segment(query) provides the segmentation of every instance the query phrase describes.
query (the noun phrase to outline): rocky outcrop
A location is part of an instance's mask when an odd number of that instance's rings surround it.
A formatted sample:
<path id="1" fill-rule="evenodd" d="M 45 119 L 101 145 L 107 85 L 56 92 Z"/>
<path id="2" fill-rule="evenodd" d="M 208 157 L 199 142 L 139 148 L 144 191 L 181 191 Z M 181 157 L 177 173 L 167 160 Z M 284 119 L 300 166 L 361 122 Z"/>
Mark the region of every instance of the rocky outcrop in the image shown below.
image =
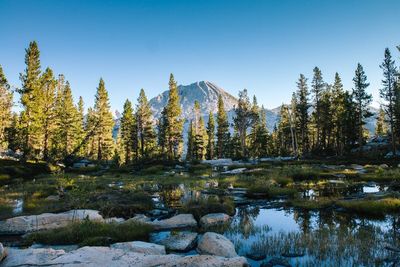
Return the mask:
<path id="1" fill-rule="evenodd" d="M 180 214 L 167 219 L 158 221 L 154 221 L 150 223 L 154 228 L 156 230 L 178 229 L 187 228 L 192 228 L 197 227 L 197 223 L 192 214 Z"/>
<path id="2" fill-rule="evenodd" d="M 200 239 L 198 243 L 197 251 L 201 254 L 220 256 L 229 258 L 238 257 L 237 252 L 236 254 L 235 248 L 232 242 L 228 239 L 222 235 L 212 232 L 206 232 Z"/>
<path id="3" fill-rule="evenodd" d="M 10 218 L 4 221 L 0 221 L 0 234 L 23 234 L 41 230 L 55 229 L 58 228 L 63 227 L 74 221 L 80 221 L 86 219 L 97 221 L 104 221 L 103 217 L 99 213 L 99 211 L 93 210 L 72 210 L 67 212 L 59 213 L 46 213 L 38 215 L 22 216 Z"/>
<path id="4" fill-rule="evenodd" d="M 175 251 L 188 251 L 194 248 L 196 244 L 198 234 L 197 233 L 189 232 L 178 232 L 180 233 L 172 234 L 168 237 L 160 241 L 160 244 L 164 245 L 168 250 Z"/>
<path id="5" fill-rule="evenodd" d="M 117 249 L 121 249 L 125 251 L 134 252 L 152 255 L 165 255 L 166 251 L 165 246 L 152 243 L 145 242 L 139 241 L 134 241 L 130 242 L 122 242 L 113 244 L 109 247 Z"/>
<path id="6" fill-rule="evenodd" d="M 210 227 L 218 225 L 224 224 L 230 221 L 231 217 L 228 215 L 224 213 L 211 213 L 201 217 L 200 222 L 200 226 L 204 228 Z"/>
<path id="7" fill-rule="evenodd" d="M 190 256 L 183 256 L 171 254 L 167 255 L 153 255 L 131 252 L 120 249 L 115 249 L 107 247 L 85 247 L 66 253 L 62 250 L 44 249 L 10 249 L 10 254 L 1 265 L 5 267 L 30 266 L 60 266 L 77 267 L 86 266 L 91 267 L 106 266 L 110 267 L 131 266 L 139 267 L 143 266 L 162 266 L 166 267 L 179 266 L 191 266 L 195 267 L 206 266 L 236 266 L 238 267 L 247 266 L 247 260 L 243 257 L 226 258 L 215 256 L 200 255 Z"/>

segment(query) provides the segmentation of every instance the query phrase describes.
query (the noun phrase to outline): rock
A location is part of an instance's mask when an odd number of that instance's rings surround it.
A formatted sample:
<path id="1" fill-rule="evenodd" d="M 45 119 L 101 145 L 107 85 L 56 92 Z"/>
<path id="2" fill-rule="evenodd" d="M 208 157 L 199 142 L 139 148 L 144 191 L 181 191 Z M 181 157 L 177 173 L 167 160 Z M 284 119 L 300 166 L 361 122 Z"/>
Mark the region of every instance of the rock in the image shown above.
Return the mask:
<path id="1" fill-rule="evenodd" d="M 5 248 L 3 246 L 1 242 L 0 245 L 0 262 L 7 256 L 7 252 Z"/>
<path id="2" fill-rule="evenodd" d="M 259 252 L 255 252 L 251 251 L 253 252 L 249 252 L 246 256 L 251 259 L 257 261 L 264 260 L 266 258 L 266 254 L 264 253 Z"/>
<path id="3" fill-rule="evenodd" d="M 58 228 L 63 227 L 74 221 L 80 221 L 86 219 L 97 221 L 103 221 L 103 217 L 99 213 L 99 211 L 93 210 L 72 210 L 67 212 L 59 213 L 46 213 L 38 215 L 22 216 L 10 218 L 4 221 L 0 221 L 0 234 L 23 234 L 36 231 L 43 230 L 54 229 Z"/>
<path id="4" fill-rule="evenodd" d="M 211 160 L 202 160 L 201 163 L 204 164 L 208 164 L 214 166 L 228 166 L 233 165 L 233 163 L 232 159 L 228 158 L 225 159 L 223 158 L 219 159 Z"/>
<path id="5" fill-rule="evenodd" d="M 229 171 L 222 172 L 221 174 L 228 175 L 232 174 L 234 175 L 236 174 L 240 174 L 247 170 L 246 168 L 236 168 L 238 169 L 234 169 Z"/>
<path id="6" fill-rule="evenodd" d="M 285 259 L 281 258 L 274 257 L 272 259 L 265 263 L 265 262 L 260 265 L 260 267 L 269 267 L 278 266 L 291 267 L 290 263 Z"/>
<path id="7" fill-rule="evenodd" d="M 168 250 L 177 251 L 188 251 L 194 248 L 196 244 L 198 234 L 197 233 L 189 232 L 180 232 L 176 234 L 171 234 L 170 236 L 165 239 L 161 240 L 160 244 L 164 245 Z"/>
<path id="8" fill-rule="evenodd" d="M 211 213 L 201 217 L 200 222 L 200 226 L 205 228 L 208 227 L 224 224 L 228 222 L 231 218 L 230 216 L 224 213 Z"/>
<path id="9" fill-rule="evenodd" d="M 133 241 L 131 242 L 124 242 L 112 244 L 110 247 L 116 249 L 121 249 L 125 251 L 134 252 L 152 255 L 165 255 L 166 251 L 165 246 L 152 243 L 145 242 L 139 241 Z"/>
<path id="10" fill-rule="evenodd" d="M 212 232 L 206 232 L 200 239 L 198 243 L 197 251 L 201 254 L 212 255 L 220 256 L 230 258 L 236 257 L 238 256 L 235 250 L 235 248 L 232 242 L 228 239 L 222 235 Z"/>
<path id="11" fill-rule="evenodd" d="M 178 260 L 176 264 L 170 262 L 161 266 L 170 267 L 182 266 L 199 267 L 214 267 L 218 266 L 227 267 L 242 267 L 249 266 L 248 262 L 247 262 L 246 258 L 242 257 L 227 258 L 223 257 L 216 256 L 202 255 L 197 255 L 193 256 L 189 256 L 183 257 Z"/>
<path id="12" fill-rule="evenodd" d="M 57 195 L 51 195 L 47 197 L 46 196 L 45 200 L 52 201 L 59 201 L 60 199 L 61 198 Z"/>
<path id="13" fill-rule="evenodd" d="M 146 216 L 147 215 L 142 214 L 138 214 L 136 215 L 132 218 L 128 219 L 127 222 L 131 221 L 132 222 L 148 223 L 151 224 L 151 219 Z"/>
<path id="14" fill-rule="evenodd" d="M 121 223 L 125 222 L 125 219 L 124 218 L 112 217 L 110 218 L 108 218 L 104 219 L 104 222 L 107 223 Z"/>
<path id="15" fill-rule="evenodd" d="M 382 164 L 378 166 L 381 168 L 385 168 L 383 169 L 388 168 L 390 167 L 386 164 Z"/>
<path id="16" fill-rule="evenodd" d="M 151 223 L 156 231 L 157 230 L 175 229 L 190 228 L 197 227 L 197 223 L 192 214 L 179 214 L 168 219 L 158 221 L 154 221 Z"/>
<path id="17" fill-rule="evenodd" d="M 56 250 L 49 248 L 38 248 L 34 249 L 34 248 L 23 249 L 9 248 L 8 251 L 8 255 L 3 261 L 1 266 L 7 267 L 28 266 L 37 266 L 44 265 L 48 262 L 60 256 L 65 254 L 65 250 Z"/>
<path id="18" fill-rule="evenodd" d="M 179 266 L 190 266 L 194 267 L 207 266 L 232 266 L 236 267 L 248 266 L 247 260 L 243 257 L 226 258 L 215 256 L 200 255 L 190 256 L 184 256 L 171 254 L 165 255 L 152 255 L 127 251 L 121 249 L 117 249 L 106 247 L 83 247 L 67 253 L 61 250 L 45 249 L 12 249 L 12 251 L 2 264 L 2 267 L 37 266 L 80 267 L 84 266 L 92 267 L 105 266 L 109 267 L 132 266 L 138 267 L 153 266 L 162 266 L 166 267 Z"/>

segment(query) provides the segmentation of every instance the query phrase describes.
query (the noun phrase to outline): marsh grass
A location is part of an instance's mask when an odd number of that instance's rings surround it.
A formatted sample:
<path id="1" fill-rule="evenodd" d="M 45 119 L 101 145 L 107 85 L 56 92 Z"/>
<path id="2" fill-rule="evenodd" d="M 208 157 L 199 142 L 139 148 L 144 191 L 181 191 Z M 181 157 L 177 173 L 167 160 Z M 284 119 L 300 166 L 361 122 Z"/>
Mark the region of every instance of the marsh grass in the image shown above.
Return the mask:
<path id="1" fill-rule="evenodd" d="M 209 197 L 205 199 L 202 198 L 200 199 L 191 200 L 184 204 L 180 209 L 180 213 L 191 213 L 198 221 L 203 216 L 212 213 L 225 213 L 232 216 L 235 214 L 235 207 L 233 202 L 231 198 L 225 197 Z"/>
<path id="2" fill-rule="evenodd" d="M 29 234 L 24 241 L 25 245 L 30 245 L 34 243 L 54 245 L 64 245 L 77 244 L 81 246 L 88 245 L 96 246 L 107 245 L 117 242 L 136 241 L 134 240 L 146 241 L 149 239 L 149 235 L 152 230 L 152 227 L 148 225 L 135 222 L 113 223 L 108 224 L 86 220 L 85 221 L 72 223 L 66 227 Z"/>
<path id="3" fill-rule="evenodd" d="M 387 214 L 391 214 L 396 213 L 397 215 L 400 211 L 400 199 L 396 198 L 388 197 L 390 198 L 376 199 L 364 199 L 360 200 L 342 201 L 337 201 L 337 205 L 350 211 L 359 214 L 374 216 L 384 216 Z"/>

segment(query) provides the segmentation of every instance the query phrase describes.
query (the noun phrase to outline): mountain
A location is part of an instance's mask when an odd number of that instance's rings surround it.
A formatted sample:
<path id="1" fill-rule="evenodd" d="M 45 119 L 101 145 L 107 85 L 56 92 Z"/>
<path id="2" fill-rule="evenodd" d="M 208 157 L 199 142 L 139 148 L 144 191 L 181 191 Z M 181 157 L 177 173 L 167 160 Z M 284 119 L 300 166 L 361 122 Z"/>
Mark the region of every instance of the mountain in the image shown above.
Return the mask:
<path id="1" fill-rule="evenodd" d="M 217 110 L 218 99 L 221 94 L 225 105 L 225 110 L 231 110 L 237 103 L 237 99 L 218 86 L 210 82 L 206 81 L 201 81 L 187 85 L 179 85 L 178 88 L 182 110 L 183 117 L 187 119 L 192 118 L 193 114 L 194 103 L 196 100 L 200 103 L 201 111 L 202 115 L 207 115 L 211 111 L 216 114 Z M 169 91 L 167 90 L 150 100 L 150 105 L 153 112 L 155 118 L 159 118 L 164 107 L 167 104 L 169 96 Z"/>
<path id="2" fill-rule="evenodd" d="M 215 115 L 217 112 L 218 98 L 220 94 L 223 99 L 226 110 L 228 114 L 229 122 L 233 124 L 234 108 L 237 103 L 237 98 L 233 96 L 220 87 L 209 81 L 201 81 L 186 85 L 179 85 L 178 88 L 183 117 L 187 120 L 193 118 L 193 113 L 194 103 L 196 100 L 200 103 L 201 113 L 204 117 L 207 123 L 209 111 L 212 111 Z M 169 94 L 169 91 L 167 90 L 150 100 L 150 105 L 153 113 L 156 119 L 160 117 L 162 110 L 167 103 Z M 272 130 L 277 120 L 278 116 L 276 112 L 270 110 L 266 110 L 267 122 L 269 130 Z"/>

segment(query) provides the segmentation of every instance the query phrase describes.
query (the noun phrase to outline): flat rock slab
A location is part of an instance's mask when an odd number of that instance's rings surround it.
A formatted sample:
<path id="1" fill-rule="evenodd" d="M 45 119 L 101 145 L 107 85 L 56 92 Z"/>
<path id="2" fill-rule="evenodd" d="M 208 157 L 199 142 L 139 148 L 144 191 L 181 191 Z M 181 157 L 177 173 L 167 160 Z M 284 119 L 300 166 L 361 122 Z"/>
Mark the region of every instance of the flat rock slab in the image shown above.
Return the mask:
<path id="1" fill-rule="evenodd" d="M 49 248 L 32 248 L 24 249 L 8 248 L 8 254 L 6 258 L 1 262 L 1 266 L 31 266 L 43 265 L 48 262 L 60 256 L 65 254 L 65 250 L 56 250 Z"/>
<path id="2" fill-rule="evenodd" d="M 210 227 L 212 226 L 224 224 L 230 221 L 231 217 L 228 215 L 224 213 L 212 213 L 204 216 L 200 219 L 200 223 L 201 227 Z"/>
<path id="3" fill-rule="evenodd" d="M 85 247 L 66 253 L 63 251 L 57 251 L 50 249 L 26 249 L 22 250 L 18 249 L 11 249 L 10 254 L 1 265 L 5 267 L 30 266 L 59 266 L 78 267 L 87 266 L 91 267 L 106 266 L 110 267 L 133 266 L 137 267 L 158 266 L 172 267 L 173 266 L 190 266 L 197 267 L 204 266 L 208 267 L 225 266 L 247 266 L 248 264 L 244 257 L 226 258 L 215 256 L 198 255 L 192 256 L 183 256 L 171 254 L 165 255 L 150 255 L 141 253 L 129 252 L 119 249 L 115 249 L 107 247 Z M 32 257 L 33 254 L 37 257 Z"/>
<path id="4" fill-rule="evenodd" d="M 133 241 L 131 242 L 124 242 L 112 244 L 110 247 L 116 249 L 121 249 L 125 251 L 134 252 L 152 255 L 164 255 L 166 254 L 166 250 L 164 245 L 160 245 L 152 243 L 145 242 L 139 241 Z"/>
<path id="5" fill-rule="evenodd" d="M 228 258 L 238 257 L 238 256 L 235 250 L 234 244 L 228 239 L 224 236 L 213 232 L 206 232 L 200 239 L 198 243 L 197 251 L 201 254 L 220 256 Z"/>
<path id="6" fill-rule="evenodd" d="M 192 214 L 180 214 L 167 219 L 158 221 L 154 221 L 150 223 L 154 228 L 156 230 L 180 229 L 185 228 L 192 228 L 197 227 L 197 222 L 194 218 Z"/>
<path id="7" fill-rule="evenodd" d="M 4 221 L 0 221 L 0 234 L 23 234 L 41 230 L 45 230 L 54 229 L 58 228 L 63 227 L 74 221 L 80 221 L 86 219 L 97 221 L 104 221 L 103 217 L 99 213 L 99 211 L 93 210 L 87 210 L 73 210 L 61 213 L 46 213 L 38 215 L 22 216 L 10 218 Z"/>
<path id="8" fill-rule="evenodd" d="M 175 251 L 188 251 L 194 248 L 196 244 L 198 234 L 197 233 L 189 232 L 180 232 L 176 234 L 172 234 L 168 237 L 167 238 L 160 241 L 160 244 L 164 245 L 168 250 Z"/>

